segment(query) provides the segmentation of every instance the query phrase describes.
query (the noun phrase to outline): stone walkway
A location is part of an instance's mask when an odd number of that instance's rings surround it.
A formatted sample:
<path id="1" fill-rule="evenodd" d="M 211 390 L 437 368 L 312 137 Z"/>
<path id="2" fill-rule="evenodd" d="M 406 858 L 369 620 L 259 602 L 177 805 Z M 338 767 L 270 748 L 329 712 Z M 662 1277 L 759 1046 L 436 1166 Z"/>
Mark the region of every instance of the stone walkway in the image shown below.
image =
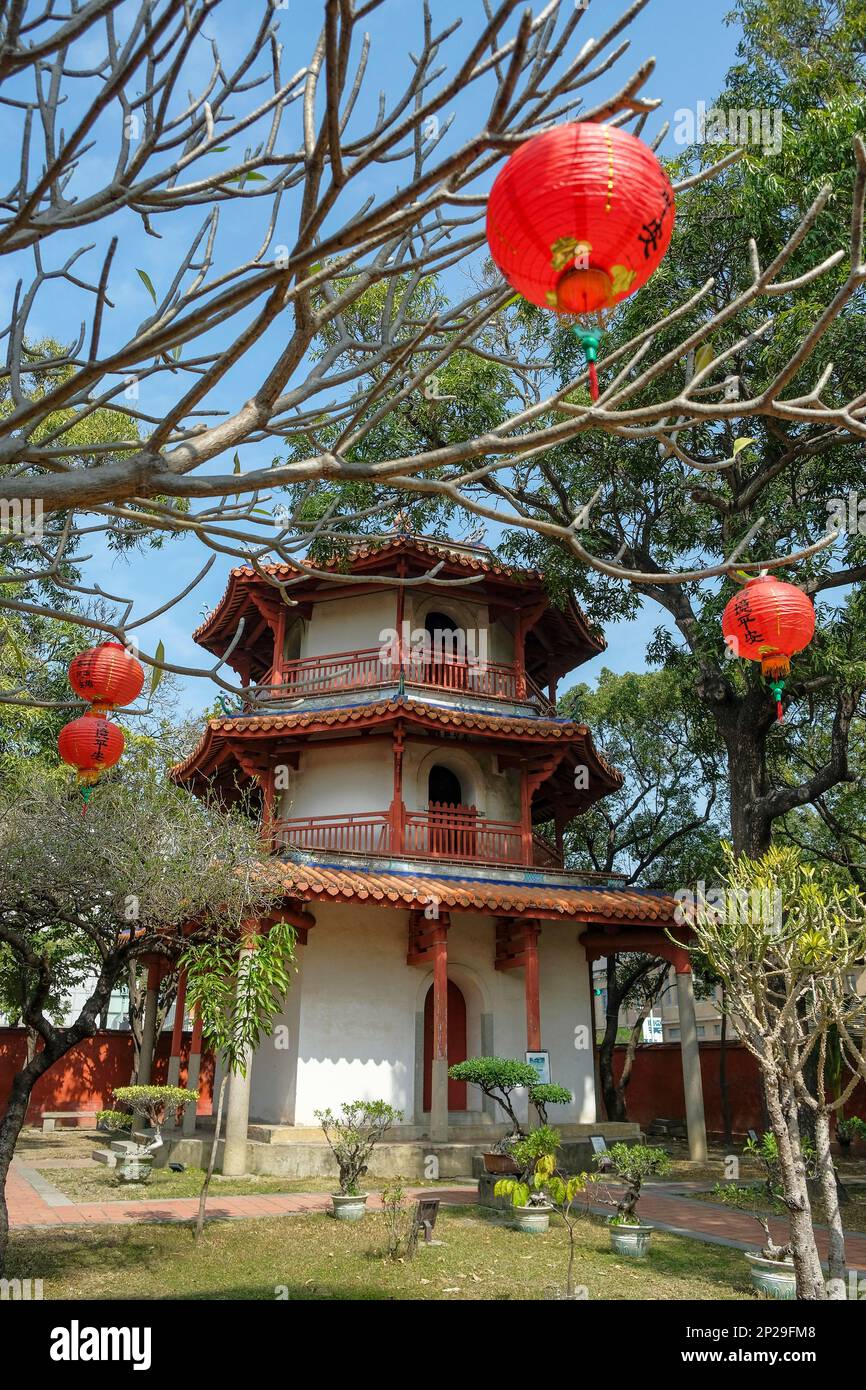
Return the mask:
<path id="1" fill-rule="evenodd" d="M 10 1170 L 6 1188 L 11 1228 L 20 1229 L 29 1227 L 180 1222 L 194 1218 L 199 1199 L 185 1198 L 77 1203 L 63 1194 L 42 1173 L 15 1160 Z M 755 1249 L 761 1232 L 751 1216 L 721 1205 L 690 1200 L 685 1192 L 707 1190 L 705 1183 L 652 1183 L 644 1186 L 640 1207 L 641 1217 L 658 1228 L 699 1241 L 745 1249 Z M 223 1196 L 216 1190 L 208 1200 L 208 1219 L 250 1219 L 330 1210 L 330 1196 L 325 1193 L 305 1193 Z M 478 1200 L 474 1188 L 456 1185 L 452 1187 L 407 1187 L 408 1196 L 431 1195 L 450 1205 L 473 1204 Z M 851 1234 L 845 1237 L 849 1268 L 866 1273 L 866 1234 Z M 775 1239 L 781 1243 L 786 1237 L 786 1222 L 773 1218 L 769 1223 Z M 371 1194 L 369 1204 L 372 1209 L 382 1207 L 380 1194 Z M 826 1249 L 826 1234 L 818 1230 L 818 1245 L 823 1255 Z M 611 1208 L 593 1205 L 594 1212 L 609 1212 Z"/>
<path id="2" fill-rule="evenodd" d="M 172 1223 L 192 1220 L 198 1209 L 198 1198 L 145 1199 L 79 1203 L 66 1196 L 37 1170 L 14 1160 L 7 1179 L 7 1199 L 11 1229 L 53 1226 L 152 1223 Z M 303 1193 L 224 1196 L 217 1189 L 208 1197 L 207 1220 L 250 1219 L 330 1210 L 331 1202 L 328 1193 Z M 434 1195 L 449 1204 L 475 1204 L 478 1195 L 473 1187 L 413 1187 L 406 1189 L 408 1196 Z M 372 1210 L 382 1206 L 380 1194 L 371 1194 L 368 1204 Z"/>

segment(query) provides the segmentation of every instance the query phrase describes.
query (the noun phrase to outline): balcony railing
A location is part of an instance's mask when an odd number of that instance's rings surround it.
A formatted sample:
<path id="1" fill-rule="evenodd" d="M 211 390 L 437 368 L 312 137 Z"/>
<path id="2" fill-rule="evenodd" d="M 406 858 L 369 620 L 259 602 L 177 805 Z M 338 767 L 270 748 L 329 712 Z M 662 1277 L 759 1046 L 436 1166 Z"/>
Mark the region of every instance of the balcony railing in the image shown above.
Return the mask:
<path id="1" fill-rule="evenodd" d="M 273 674 L 269 685 L 276 698 L 305 698 L 392 685 L 399 680 L 401 665 L 380 647 L 349 652 L 323 655 L 281 661 Z M 457 692 L 489 699 L 516 702 L 530 699 L 550 714 L 552 706 L 537 685 L 514 665 L 498 663 L 468 661 L 445 656 L 408 653 L 403 663 L 402 671 L 405 682 L 450 692 Z"/>
<path id="2" fill-rule="evenodd" d="M 432 803 L 425 811 L 401 810 L 397 817 L 388 812 L 355 813 L 280 820 L 273 826 L 277 844 L 342 853 L 378 855 L 404 855 L 411 857 L 521 866 L 534 863 L 538 867 L 537 847 L 518 823 L 492 820 L 479 816 L 475 808 Z"/>

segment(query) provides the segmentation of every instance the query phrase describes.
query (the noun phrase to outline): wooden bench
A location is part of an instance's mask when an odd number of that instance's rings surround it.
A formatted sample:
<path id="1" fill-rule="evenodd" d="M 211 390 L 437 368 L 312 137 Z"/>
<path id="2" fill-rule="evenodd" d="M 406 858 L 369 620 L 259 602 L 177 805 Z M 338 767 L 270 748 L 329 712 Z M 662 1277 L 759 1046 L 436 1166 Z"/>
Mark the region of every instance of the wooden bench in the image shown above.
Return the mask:
<path id="1" fill-rule="evenodd" d="M 95 1112 L 89 1111 L 65 1111 L 61 1112 L 44 1112 L 42 1116 L 42 1134 L 51 1133 L 55 1131 L 56 1122 L 60 1120 L 72 1119 L 91 1118 L 95 1120 Z"/>

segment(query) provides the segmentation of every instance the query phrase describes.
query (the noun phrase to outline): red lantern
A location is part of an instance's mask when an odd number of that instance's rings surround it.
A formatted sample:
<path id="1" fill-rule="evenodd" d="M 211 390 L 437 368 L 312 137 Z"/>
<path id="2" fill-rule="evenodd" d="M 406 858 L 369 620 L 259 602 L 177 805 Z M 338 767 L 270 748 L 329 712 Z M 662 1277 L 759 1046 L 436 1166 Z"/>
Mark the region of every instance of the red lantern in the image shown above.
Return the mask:
<path id="1" fill-rule="evenodd" d="M 768 677 L 777 700 L 778 719 L 782 718 L 781 694 L 784 686 L 784 677 L 790 672 L 790 657 L 807 646 L 813 636 L 815 627 L 815 612 L 811 599 L 797 586 L 778 580 L 766 573 L 748 580 L 742 590 L 729 601 L 722 615 L 722 629 L 726 644 L 735 656 L 760 661 L 763 674 Z"/>
<path id="2" fill-rule="evenodd" d="M 506 280 L 533 304 L 570 314 L 584 314 L 612 307 L 644 284 L 658 267 L 670 243 L 676 211 L 671 183 L 653 152 L 639 138 L 614 126 L 578 121 L 554 127 L 519 146 L 500 171 L 489 195 L 486 230 L 491 256 Z M 587 354 L 593 379 L 594 355 Z"/>
<path id="3" fill-rule="evenodd" d="M 123 732 L 116 724 L 98 714 L 89 712 L 62 727 L 58 739 L 58 749 L 61 759 L 78 770 L 78 781 L 86 788 L 85 797 L 102 772 L 116 764 L 122 755 L 125 743 Z"/>
<path id="4" fill-rule="evenodd" d="M 132 703 L 141 692 L 144 682 L 144 672 L 140 663 L 118 642 L 108 641 L 80 653 L 69 664 L 68 678 L 73 691 L 98 709 L 116 708 Z"/>

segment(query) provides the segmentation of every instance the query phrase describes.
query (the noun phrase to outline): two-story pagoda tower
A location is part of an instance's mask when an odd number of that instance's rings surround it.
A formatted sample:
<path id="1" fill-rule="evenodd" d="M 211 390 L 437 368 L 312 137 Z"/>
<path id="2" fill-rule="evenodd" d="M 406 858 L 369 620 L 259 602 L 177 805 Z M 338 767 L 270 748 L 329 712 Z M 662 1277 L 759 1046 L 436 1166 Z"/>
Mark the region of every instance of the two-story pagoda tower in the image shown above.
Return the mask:
<path id="1" fill-rule="evenodd" d="M 174 775 L 193 790 L 216 786 L 228 800 L 252 783 L 285 875 L 286 901 L 301 929 L 300 965 L 281 1023 L 289 1047 L 261 1046 L 246 1078 L 233 1077 L 224 1171 L 244 1171 L 247 1120 L 281 1129 L 283 1138 L 315 1124 L 314 1111 L 362 1097 L 386 1099 L 404 1113 L 404 1137 L 443 1143 L 494 1125 L 495 1116 L 474 1089 L 448 1081 L 447 1066 L 468 1056 L 548 1054 L 551 1079 L 572 1091 L 572 1105 L 556 1109 L 557 1124 L 596 1125 L 590 961 L 601 953 L 666 941 L 671 900 L 562 870 L 562 836 L 569 821 L 621 784 L 584 727 L 555 715 L 556 683 L 605 647 L 573 601 L 560 608 L 549 599 L 540 574 L 508 570 L 486 548 L 397 535 L 355 546 L 350 555 L 309 572 L 290 566 L 233 569 L 224 597 L 194 636 L 209 652 L 226 658 L 252 694 L 242 711 L 210 720 L 198 747 Z"/>

